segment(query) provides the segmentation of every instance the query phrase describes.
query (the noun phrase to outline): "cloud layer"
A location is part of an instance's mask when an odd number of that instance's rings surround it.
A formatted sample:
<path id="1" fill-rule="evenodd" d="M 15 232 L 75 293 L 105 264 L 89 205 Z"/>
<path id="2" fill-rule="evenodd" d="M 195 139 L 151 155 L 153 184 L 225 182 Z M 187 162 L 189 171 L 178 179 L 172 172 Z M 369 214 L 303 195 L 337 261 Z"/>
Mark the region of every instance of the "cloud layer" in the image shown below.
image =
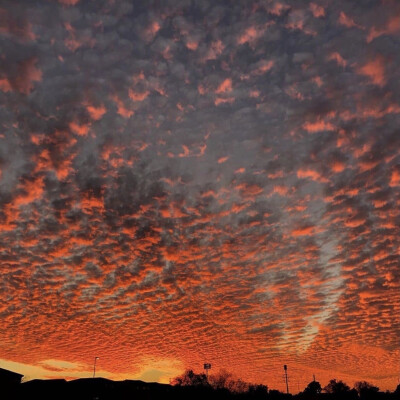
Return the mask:
<path id="1" fill-rule="evenodd" d="M 394 389 L 397 377 L 400 300 L 399 245 L 400 208 L 399 61 L 400 6 L 394 1 L 278 1 L 171 2 L 44 0 L 2 4 L 0 11 L 0 42 L 2 57 L 0 68 L 1 127 L 0 132 L 0 318 L 0 359 L 41 367 L 60 365 L 89 366 L 95 354 L 101 356 L 101 368 L 111 376 L 141 375 L 144 365 L 172 373 L 186 366 L 199 370 L 204 361 L 228 370 L 245 379 L 283 389 L 282 364 L 288 364 L 293 381 L 304 387 L 315 373 L 323 383 L 334 376 L 352 382 L 365 378 L 385 389 Z"/>

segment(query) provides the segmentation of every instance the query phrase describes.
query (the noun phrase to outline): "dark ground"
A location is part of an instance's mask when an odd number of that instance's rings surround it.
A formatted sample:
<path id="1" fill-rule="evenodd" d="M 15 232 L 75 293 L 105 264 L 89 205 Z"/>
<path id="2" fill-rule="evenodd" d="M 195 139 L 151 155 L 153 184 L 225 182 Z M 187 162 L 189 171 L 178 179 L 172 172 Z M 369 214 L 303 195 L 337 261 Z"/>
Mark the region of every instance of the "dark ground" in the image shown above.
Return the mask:
<path id="1" fill-rule="evenodd" d="M 160 399 L 189 400 L 226 400 L 264 399 L 275 400 L 381 400 L 400 400 L 400 393 L 397 391 L 393 393 L 384 393 L 380 392 L 368 393 L 361 396 L 353 389 L 344 393 L 333 394 L 329 393 L 301 393 L 295 396 L 284 394 L 275 390 L 268 390 L 261 385 L 243 393 L 233 393 L 225 389 L 214 389 L 209 386 L 174 386 L 163 384 L 129 380 L 121 381 L 114 381 L 102 378 L 87 378 L 68 381 L 62 379 L 52 380 L 34 380 L 26 382 L 8 389 L 3 387 L 0 393 L 0 400 L 25 400 L 29 399 L 52 400 L 136 400 L 156 400 Z"/>

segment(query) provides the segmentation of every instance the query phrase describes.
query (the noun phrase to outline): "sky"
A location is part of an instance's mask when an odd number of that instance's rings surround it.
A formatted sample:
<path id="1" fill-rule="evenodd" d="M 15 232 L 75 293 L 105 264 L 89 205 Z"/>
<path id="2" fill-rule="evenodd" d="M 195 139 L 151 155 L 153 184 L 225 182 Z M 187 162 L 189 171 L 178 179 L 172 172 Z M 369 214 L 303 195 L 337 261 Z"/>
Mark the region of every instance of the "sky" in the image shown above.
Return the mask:
<path id="1" fill-rule="evenodd" d="M 204 362 L 212 363 L 211 373 L 224 369 L 244 380 L 284 391 L 283 364 L 288 365 L 290 391 L 302 390 L 316 376 L 323 386 L 334 377 L 351 385 L 364 379 L 387 391 L 397 387 L 400 370 L 400 132 L 400 3 L 389 0 L 188 1 L 90 0 L 0 1 L 0 367 L 23 373 L 26 379 L 91 377 L 96 356 L 98 377 L 166 382 L 189 368 L 201 373 Z"/>

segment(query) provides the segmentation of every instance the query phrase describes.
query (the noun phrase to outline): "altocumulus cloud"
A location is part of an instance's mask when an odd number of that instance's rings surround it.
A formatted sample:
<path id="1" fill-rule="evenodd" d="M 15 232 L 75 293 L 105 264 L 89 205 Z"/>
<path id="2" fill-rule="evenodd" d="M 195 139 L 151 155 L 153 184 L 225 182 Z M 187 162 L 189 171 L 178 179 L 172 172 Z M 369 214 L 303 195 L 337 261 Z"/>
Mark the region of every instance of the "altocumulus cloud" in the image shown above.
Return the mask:
<path id="1" fill-rule="evenodd" d="M 0 99 L 1 103 L 0 158 L 0 318 L 0 356 L 3 364 L 16 362 L 47 369 L 79 367 L 72 376 L 79 375 L 94 355 L 101 355 L 101 367 L 107 376 L 148 376 L 142 365 L 157 368 L 156 377 L 177 374 L 184 366 L 198 368 L 205 361 L 234 372 L 245 379 L 283 388 L 279 375 L 283 363 L 290 364 L 294 379 L 307 384 L 315 371 L 323 383 L 329 378 L 372 380 L 382 388 L 393 389 L 397 380 L 392 368 L 400 354 L 396 346 L 400 335 L 399 238 L 400 136 L 399 59 L 400 7 L 395 1 L 235 1 L 213 2 L 167 1 L 163 3 L 132 1 L 38 1 L 2 2 L 0 10 Z"/>

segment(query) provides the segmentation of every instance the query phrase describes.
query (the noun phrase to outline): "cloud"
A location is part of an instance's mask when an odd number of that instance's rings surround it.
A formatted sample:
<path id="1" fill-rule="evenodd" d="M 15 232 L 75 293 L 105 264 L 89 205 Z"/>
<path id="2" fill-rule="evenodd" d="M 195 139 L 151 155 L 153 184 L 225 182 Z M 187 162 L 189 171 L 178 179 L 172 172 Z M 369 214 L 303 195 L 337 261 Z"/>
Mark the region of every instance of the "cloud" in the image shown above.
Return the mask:
<path id="1" fill-rule="evenodd" d="M 354 21 L 354 19 L 347 15 L 342 11 L 341 11 L 339 16 L 338 23 L 348 28 L 349 28 L 355 27 L 363 29 Z"/>
<path id="2" fill-rule="evenodd" d="M 360 74 L 365 76 L 370 79 L 371 82 L 376 85 L 381 86 L 385 85 L 386 82 L 385 73 L 384 61 L 382 57 L 378 56 L 373 60 L 369 61 L 358 70 Z"/>
<path id="3" fill-rule="evenodd" d="M 324 7 L 323 7 L 320 5 L 314 3 L 310 3 L 310 9 L 313 14 L 314 17 L 317 18 L 325 17 L 326 13 Z"/>
<path id="4" fill-rule="evenodd" d="M 304 388 L 313 372 L 324 385 L 332 376 L 352 382 L 366 378 L 384 389 L 393 389 L 398 381 L 391 367 L 398 358 L 399 251 L 398 247 L 399 139 L 398 53 L 395 41 L 397 14 L 387 2 L 380 5 L 380 18 L 375 6 L 295 1 L 232 3 L 230 7 L 206 1 L 190 6 L 180 0 L 153 7 L 104 0 L 91 4 L 80 1 L 24 2 L 23 7 L 3 7 L 0 19 L 9 21 L 0 32 L 3 60 L 0 66 L 1 127 L 0 132 L 0 261 L 1 366 L 22 371 L 29 376 L 87 376 L 94 354 L 100 356 L 99 375 L 116 378 L 140 377 L 165 381 L 189 367 L 199 371 L 206 360 L 247 380 L 283 389 L 279 374 L 283 364 L 289 364 L 293 377 Z"/>

